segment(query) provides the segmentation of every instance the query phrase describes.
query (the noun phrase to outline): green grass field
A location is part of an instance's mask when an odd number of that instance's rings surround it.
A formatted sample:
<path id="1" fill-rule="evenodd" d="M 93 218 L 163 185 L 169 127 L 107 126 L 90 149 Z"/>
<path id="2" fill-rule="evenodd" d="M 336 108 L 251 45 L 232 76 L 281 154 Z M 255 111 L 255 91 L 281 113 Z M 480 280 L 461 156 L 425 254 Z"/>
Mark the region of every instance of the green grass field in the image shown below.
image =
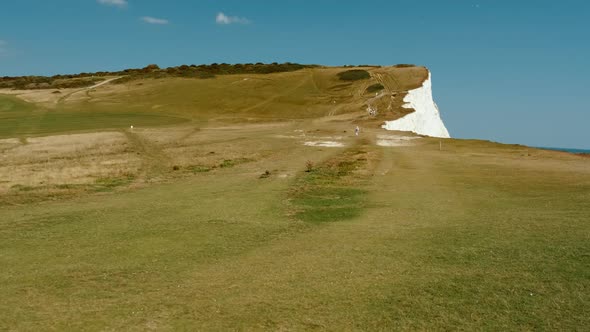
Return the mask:
<path id="1" fill-rule="evenodd" d="M 352 133 L 351 119 L 326 118 L 324 104 L 330 86 L 338 85 L 337 72 L 305 71 L 269 75 L 288 78 L 278 86 L 260 81 L 256 95 L 238 100 L 221 100 L 232 82 L 249 83 L 232 75 L 205 81 L 146 81 L 123 92 L 107 89 L 91 93 L 93 99 L 66 102 L 59 114 L 87 105 L 83 112 L 98 112 L 125 99 L 119 114 L 135 114 L 151 125 L 148 114 L 193 121 L 141 131 L 121 131 L 120 140 L 128 139 L 117 158 L 95 161 L 107 165 L 135 155 L 141 166 L 127 182 L 114 184 L 112 190 L 83 192 L 63 197 L 6 202 L 0 209 L 0 330 L 558 330 L 586 330 L 590 323 L 590 158 L 524 147 L 466 140 L 444 140 L 421 138 L 412 146 L 384 147 L 374 144 L 382 130 L 368 126 L 357 139 Z M 0 99 L 0 114 L 32 114 L 24 118 L 33 119 L 37 108 L 10 97 Z M 356 99 L 371 81 L 328 97 L 350 100 L 341 112 L 355 112 Z M 84 160 L 87 155 L 59 155 L 39 161 L 15 161 L 15 170 L 31 165 L 40 169 L 65 158 Z M 334 139 L 340 135 L 345 148 L 304 146 L 302 141 Z M 86 129 L 113 128 L 120 118 L 108 116 L 91 122 L 81 112 L 75 115 L 97 125 Z M 48 131 L 71 132 L 74 121 L 47 121 Z M 1 154 L 16 159 L 26 146 L 13 141 Z M 195 86 L 208 83 L 211 100 Z M 278 122 L 262 121 L 276 109 Z M 10 137 L 11 126 L 4 126 L 1 135 Z M 155 86 L 162 95 L 148 94 Z M 116 153 L 101 149 L 100 156 Z"/>
<path id="2" fill-rule="evenodd" d="M 154 112 L 129 111 L 127 110 L 119 111 L 115 108 L 95 111 L 87 108 L 53 109 L 48 109 L 37 107 L 33 104 L 18 100 L 14 97 L 0 96 L 0 138 L 21 137 L 27 135 L 41 135 L 77 131 L 85 131 L 101 129 L 116 129 L 127 128 L 131 125 L 138 126 L 159 126 L 177 124 L 187 121 L 185 118 L 158 114 Z"/>

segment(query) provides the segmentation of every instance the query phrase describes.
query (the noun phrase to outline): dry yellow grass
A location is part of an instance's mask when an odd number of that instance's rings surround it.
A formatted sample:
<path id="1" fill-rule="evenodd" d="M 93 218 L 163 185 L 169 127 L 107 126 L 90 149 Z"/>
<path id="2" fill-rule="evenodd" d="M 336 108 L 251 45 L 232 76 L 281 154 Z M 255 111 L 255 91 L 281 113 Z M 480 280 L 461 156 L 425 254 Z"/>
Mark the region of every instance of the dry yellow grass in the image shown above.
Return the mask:
<path id="1" fill-rule="evenodd" d="M 27 102 L 36 104 L 42 107 L 51 108 L 55 108 L 66 102 L 64 101 L 77 102 L 88 101 L 92 99 L 92 94 L 98 90 L 114 91 L 122 91 L 123 87 L 115 85 L 102 85 L 96 88 L 91 87 L 77 88 L 51 89 L 30 89 L 26 90 L 10 89 L 0 89 L 0 95 L 10 95 L 15 96 Z M 105 80 L 115 79 L 117 77 L 105 77 Z"/>
<path id="2" fill-rule="evenodd" d="M 34 103 L 44 107 L 54 108 L 57 104 L 59 99 L 63 97 L 64 95 L 73 93 L 80 89 L 64 89 L 56 90 L 52 89 L 34 90 L 20 90 L 4 89 L 0 89 L 0 94 L 11 95 L 15 96 L 21 99 L 30 103 Z M 59 93 L 54 93 L 55 91 L 59 91 Z"/>
<path id="3" fill-rule="evenodd" d="M 123 174 L 136 174 L 142 162 L 131 150 L 130 146 L 124 134 L 116 132 L 104 132 L 102 133 L 95 133 L 64 135 L 31 138 L 24 140 L 3 140 L 11 143 L 9 148 L 2 151 L 3 157 L 0 161 L 0 192 L 6 194 L 12 188 L 21 186 L 29 188 L 71 184 L 90 184 L 101 178 L 119 176 Z"/>

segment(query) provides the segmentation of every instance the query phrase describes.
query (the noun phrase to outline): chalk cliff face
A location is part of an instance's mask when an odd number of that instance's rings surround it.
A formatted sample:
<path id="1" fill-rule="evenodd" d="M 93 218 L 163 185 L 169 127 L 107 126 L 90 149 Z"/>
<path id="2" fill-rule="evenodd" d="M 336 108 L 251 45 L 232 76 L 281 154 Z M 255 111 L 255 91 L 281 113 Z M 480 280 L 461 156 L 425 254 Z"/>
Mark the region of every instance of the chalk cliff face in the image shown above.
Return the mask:
<path id="1" fill-rule="evenodd" d="M 434 102 L 432 96 L 431 75 L 429 71 L 428 77 L 420 88 L 408 91 L 404 99 L 405 104 L 402 107 L 415 110 L 416 111 L 396 120 L 390 121 L 386 121 L 382 128 L 387 130 L 410 131 L 422 135 L 445 138 L 451 138 L 442 120 L 437 106 Z"/>

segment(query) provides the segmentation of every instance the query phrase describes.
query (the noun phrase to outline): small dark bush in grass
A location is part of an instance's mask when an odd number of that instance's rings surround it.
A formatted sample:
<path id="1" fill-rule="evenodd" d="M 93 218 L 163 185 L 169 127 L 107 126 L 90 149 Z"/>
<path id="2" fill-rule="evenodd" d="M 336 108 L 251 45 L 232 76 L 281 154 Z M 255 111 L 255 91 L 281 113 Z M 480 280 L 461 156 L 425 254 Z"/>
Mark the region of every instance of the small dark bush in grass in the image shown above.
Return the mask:
<path id="1" fill-rule="evenodd" d="M 370 75 L 368 71 L 358 69 L 354 69 L 352 70 L 348 70 L 337 74 L 340 80 L 347 81 L 353 81 L 366 79 L 370 78 Z"/>
<path id="2" fill-rule="evenodd" d="M 403 68 L 416 67 L 416 65 L 412 64 L 399 64 L 392 66 L 398 68 Z"/>
<path id="3" fill-rule="evenodd" d="M 267 170 L 258 177 L 260 178 L 266 178 L 270 177 L 271 173 L 271 172 Z"/>
<path id="4" fill-rule="evenodd" d="M 27 186 L 18 184 L 11 186 L 11 190 L 24 191 L 31 191 L 35 189 L 35 188 L 31 186 Z"/>
<path id="5" fill-rule="evenodd" d="M 380 91 L 384 89 L 384 86 L 381 84 L 379 82 L 368 87 L 366 90 L 367 93 L 372 93 Z"/>

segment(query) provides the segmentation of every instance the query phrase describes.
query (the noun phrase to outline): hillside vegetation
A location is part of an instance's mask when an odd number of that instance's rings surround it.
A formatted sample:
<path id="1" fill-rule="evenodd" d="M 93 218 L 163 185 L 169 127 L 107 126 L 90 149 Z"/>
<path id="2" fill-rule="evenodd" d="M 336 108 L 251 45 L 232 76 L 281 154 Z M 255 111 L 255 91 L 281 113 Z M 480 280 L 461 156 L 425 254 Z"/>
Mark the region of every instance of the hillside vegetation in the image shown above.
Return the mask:
<path id="1" fill-rule="evenodd" d="M 354 81 L 358 80 L 369 79 L 370 77 L 370 73 L 365 70 L 357 69 L 352 69 L 354 70 L 349 70 L 338 73 L 338 78 L 339 76 L 340 80 L 347 81 Z"/>
<path id="2" fill-rule="evenodd" d="M 215 63 L 208 65 L 184 65 L 165 68 L 161 69 L 158 65 L 152 64 L 140 69 L 128 69 L 121 71 L 109 72 L 84 73 L 69 75 L 57 75 L 49 77 L 42 76 L 0 77 L 0 89 L 6 88 L 17 89 L 52 89 L 77 88 L 90 86 L 100 81 L 105 77 L 112 76 L 125 76 L 117 81 L 118 83 L 147 78 L 185 77 L 186 78 L 212 78 L 218 75 L 243 74 L 267 74 L 294 71 L 306 68 L 311 68 L 317 66 L 288 63 L 279 64 L 277 63 L 265 64 L 261 63 L 251 64 L 228 64 L 224 63 L 220 64 Z"/>
<path id="3" fill-rule="evenodd" d="M 590 324 L 590 240 L 590 157 L 475 140 L 437 139 L 381 130 L 380 123 L 413 111 L 401 107 L 406 91 L 419 87 L 429 74 L 424 67 L 407 66 L 383 67 L 309 67 L 272 73 L 214 73 L 206 79 L 173 75 L 156 78 L 162 70 L 152 66 L 147 73 L 105 75 L 106 84 L 94 87 L 66 88 L 55 94 L 51 89 L 0 90 L 0 312 L 0 330 L 332 330 L 336 331 L 459 330 L 585 330 Z M 358 69 L 370 75 L 358 80 L 341 80 L 340 73 Z M 379 111 L 371 116 L 368 107 Z"/>

